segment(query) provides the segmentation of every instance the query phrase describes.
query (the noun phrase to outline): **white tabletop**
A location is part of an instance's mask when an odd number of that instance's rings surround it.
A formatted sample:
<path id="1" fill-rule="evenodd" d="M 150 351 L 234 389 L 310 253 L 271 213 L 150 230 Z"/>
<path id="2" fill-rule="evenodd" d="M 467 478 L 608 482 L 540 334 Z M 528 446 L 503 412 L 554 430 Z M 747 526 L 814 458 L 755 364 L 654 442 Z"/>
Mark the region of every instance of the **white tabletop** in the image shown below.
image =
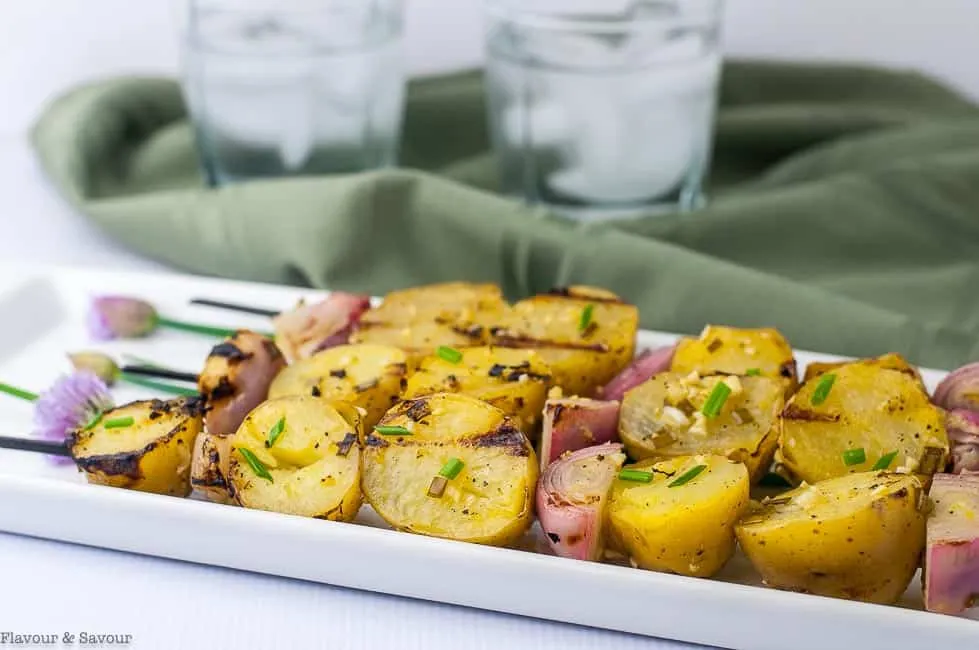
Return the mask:
<path id="1" fill-rule="evenodd" d="M 313 647 L 348 648 L 423 648 L 427 650 L 478 648 L 683 648 L 692 646 L 236 572 L 0 534 L 0 575 L 4 575 L 4 607 L 0 619 L 0 632 L 75 634 L 82 632 L 132 634 L 134 648 L 262 648 L 270 650 Z M 82 264 L 125 269 L 159 269 L 164 267 L 124 250 L 74 212 L 53 193 L 33 159 L 23 133 L 44 100 L 59 89 L 86 78 L 126 71 L 171 72 L 175 66 L 170 17 L 164 0 L 143 0 L 137 13 L 131 0 L 47 0 L 36 3 L 4 3 L 0 16 L 0 80 L 4 105 L 0 109 L 0 255 L 5 260 Z M 930 32 L 927 21 L 901 18 L 890 1 L 816 0 L 794 3 L 771 0 L 730 0 L 729 39 L 739 54 L 824 56 L 832 39 L 838 55 L 901 64 L 913 59 L 977 92 L 976 72 L 969 57 L 943 57 L 939 42 L 954 42 L 979 11 L 970 0 L 945 0 Z M 409 0 L 413 67 L 417 70 L 450 67 L 478 60 L 478 32 L 473 1 Z M 787 29 L 766 32 L 766 26 L 779 24 L 788 7 L 803 34 Z M 868 39 L 866 24 L 896 28 Z M 453 24 L 433 40 L 424 31 Z M 904 38 L 901 25 L 914 30 L 914 38 Z M 753 20 L 757 12 L 770 16 L 766 21 Z"/>

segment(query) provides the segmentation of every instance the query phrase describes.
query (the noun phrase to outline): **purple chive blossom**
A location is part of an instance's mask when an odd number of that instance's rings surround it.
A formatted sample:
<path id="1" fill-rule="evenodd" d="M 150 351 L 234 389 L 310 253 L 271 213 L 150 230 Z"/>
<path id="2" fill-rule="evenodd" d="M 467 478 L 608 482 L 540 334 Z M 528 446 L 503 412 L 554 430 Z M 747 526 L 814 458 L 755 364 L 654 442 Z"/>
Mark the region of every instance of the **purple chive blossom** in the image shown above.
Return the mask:
<path id="1" fill-rule="evenodd" d="M 121 296 L 102 296 L 93 299 L 87 322 L 90 335 L 97 340 L 107 340 L 117 338 L 136 338 L 145 336 L 154 330 L 157 325 L 158 316 L 154 307 L 146 301 L 134 298 Z"/>
<path id="2" fill-rule="evenodd" d="M 94 373 L 87 371 L 80 371 L 70 375 L 61 377 L 49 388 L 40 394 L 35 403 L 34 417 L 35 435 L 48 440 L 63 441 L 71 431 L 84 427 L 93 421 L 102 413 L 112 408 L 114 404 L 108 388 Z M 55 458 L 55 462 L 71 462 L 71 458 Z"/>

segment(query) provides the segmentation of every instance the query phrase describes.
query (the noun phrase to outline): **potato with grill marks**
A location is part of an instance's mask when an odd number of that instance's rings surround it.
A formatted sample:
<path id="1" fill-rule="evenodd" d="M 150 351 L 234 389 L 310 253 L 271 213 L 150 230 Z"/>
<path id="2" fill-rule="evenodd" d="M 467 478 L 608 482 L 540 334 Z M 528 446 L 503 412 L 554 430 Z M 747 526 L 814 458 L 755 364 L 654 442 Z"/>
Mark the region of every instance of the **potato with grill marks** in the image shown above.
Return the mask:
<path id="1" fill-rule="evenodd" d="M 708 325 L 702 332 L 699 338 L 684 338 L 679 341 L 672 359 L 670 371 L 681 374 L 696 372 L 702 375 L 719 374 L 745 375 L 749 374 L 780 379 L 784 384 L 787 398 L 798 388 L 797 366 L 791 346 L 782 334 L 774 328 L 744 329 L 713 325 Z"/>
<path id="2" fill-rule="evenodd" d="M 404 401 L 387 413 L 374 430 L 366 434 L 362 483 L 365 497 L 379 515 L 394 528 L 413 533 L 483 544 L 504 545 L 512 543 L 528 529 L 533 520 L 532 501 L 538 475 L 536 456 L 530 442 L 512 419 L 488 403 L 462 394 L 438 393 Z"/>

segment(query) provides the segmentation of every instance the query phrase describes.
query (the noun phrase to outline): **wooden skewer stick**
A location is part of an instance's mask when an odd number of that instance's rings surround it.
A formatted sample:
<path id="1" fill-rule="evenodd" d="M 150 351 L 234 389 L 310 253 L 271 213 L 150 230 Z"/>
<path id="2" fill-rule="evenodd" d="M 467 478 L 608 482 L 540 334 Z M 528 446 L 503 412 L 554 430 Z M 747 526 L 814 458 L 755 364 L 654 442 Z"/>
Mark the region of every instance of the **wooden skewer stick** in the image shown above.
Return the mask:
<path id="1" fill-rule="evenodd" d="M 48 440 L 16 437 L 8 436 L 0 436 L 0 449 L 25 451 L 65 457 L 71 457 L 71 452 L 67 445 L 64 441 L 61 442 Z"/>
<path id="2" fill-rule="evenodd" d="M 191 304 L 216 308 L 262 316 L 273 317 L 278 316 L 280 312 L 275 310 L 250 306 L 202 298 L 195 298 L 189 301 Z"/>

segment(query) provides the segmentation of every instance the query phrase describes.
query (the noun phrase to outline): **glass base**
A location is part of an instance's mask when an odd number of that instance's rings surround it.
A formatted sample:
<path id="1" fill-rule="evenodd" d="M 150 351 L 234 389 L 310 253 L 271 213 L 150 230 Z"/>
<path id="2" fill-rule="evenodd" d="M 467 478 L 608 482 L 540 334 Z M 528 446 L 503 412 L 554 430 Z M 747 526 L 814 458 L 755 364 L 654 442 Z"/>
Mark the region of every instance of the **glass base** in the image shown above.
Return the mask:
<path id="1" fill-rule="evenodd" d="M 560 216 L 579 222 L 593 222 L 636 219 L 649 216 L 660 216 L 697 211 L 707 206 L 707 195 L 698 192 L 678 199 L 657 201 L 647 203 L 622 205 L 579 204 L 559 203 L 543 201 L 539 202 L 525 202 L 536 207 L 540 207 Z M 521 195 L 511 195 L 518 200 L 524 200 Z"/>

